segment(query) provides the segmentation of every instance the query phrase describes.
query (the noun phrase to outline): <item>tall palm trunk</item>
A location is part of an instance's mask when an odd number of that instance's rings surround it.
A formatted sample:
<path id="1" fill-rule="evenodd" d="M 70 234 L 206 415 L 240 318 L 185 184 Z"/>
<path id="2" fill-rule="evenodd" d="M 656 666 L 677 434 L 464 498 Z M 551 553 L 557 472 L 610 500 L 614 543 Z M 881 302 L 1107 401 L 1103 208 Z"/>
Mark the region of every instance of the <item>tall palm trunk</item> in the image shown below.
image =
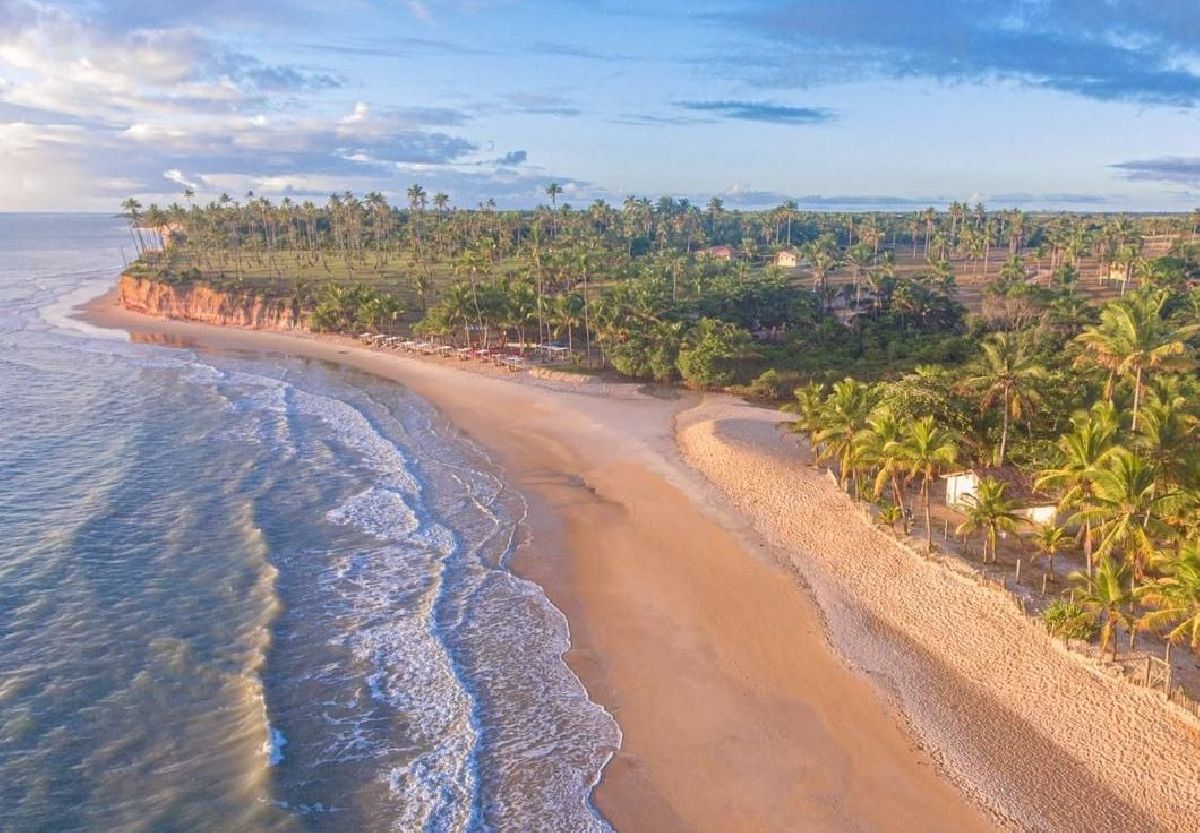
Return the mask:
<path id="1" fill-rule="evenodd" d="M 997 465 L 1002 467 L 1005 463 L 1007 440 L 1009 431 L 1010 413 L 1009 392 L 1006 388 L 1004 396 L 1002 435 L 999 449 Z"/>
<path id="2" fill-rule="evenodd" d="M 894 497 L 896 504 L 900 511 L 901 515 L 903 529 L 906 535 L 909 533 L 909 527 L 901 490 L 894 470 L 892 470 L 890 477 Z"/>
<path id="3" fill-rule="evenodd" d="M 1135 374 L 1135 384 L 1133 404 L 1132 427 L 1133 432 L 1137 432 L 1138 423 L 1140 400 L 1140 393 L 1142 385 L 1142 378 L 1143 368 L 1139 365 Z"/>
<path id="4" fill-rule="evenodd" d="M 927 474 L 922 481 L 922 496 L 924 503 L 925 529 L 926 535 L 926 549 L 927 553 L 932 553 L 932 536 L 931 513 L 929 483 L 929 477 Z"/>

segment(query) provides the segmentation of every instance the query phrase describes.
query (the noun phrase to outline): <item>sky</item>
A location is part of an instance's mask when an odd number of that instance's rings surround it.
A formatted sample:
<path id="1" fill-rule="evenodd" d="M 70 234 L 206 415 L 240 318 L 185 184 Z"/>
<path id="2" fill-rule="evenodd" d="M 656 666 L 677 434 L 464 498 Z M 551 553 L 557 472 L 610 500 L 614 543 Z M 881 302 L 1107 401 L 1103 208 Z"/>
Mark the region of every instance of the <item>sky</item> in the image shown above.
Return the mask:
<path id="1" fill-rule="evenodd" d="M 203 203 L 222 193 L 323 202 L 331 192 L 378 190 L 400 205 L 413 182 L 465 209 L 490 199 L 503 209 L 544 204 L 549 182 L 563 186 L 559 204 L 669 195 L 702 203 L 717 195 L 731 208 L 769 207 L 791 198 L 807 209 L 908 211 L 955 200 L 1031 210 L 1189 210 L 1200 204 L 1200 19 L 1195 0 L 527 0 L 126 0 L 69 2 L 0 0 L 0 210 L 113 210 L 128 196 L 162 204 L 181 201 L 188 186 Z"/>

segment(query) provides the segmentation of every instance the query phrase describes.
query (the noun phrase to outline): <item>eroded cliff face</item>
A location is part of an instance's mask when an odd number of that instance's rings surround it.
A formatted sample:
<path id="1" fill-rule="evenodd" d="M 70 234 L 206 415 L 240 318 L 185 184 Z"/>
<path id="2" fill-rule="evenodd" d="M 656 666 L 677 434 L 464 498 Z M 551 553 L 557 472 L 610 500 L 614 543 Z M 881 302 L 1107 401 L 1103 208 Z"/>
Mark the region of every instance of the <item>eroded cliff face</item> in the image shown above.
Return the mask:
<path id="1" fill-rule="evenodd" d="M 295 316 L 289 299 L 265 299 L 247 294 L 222 293 L 208 287 L 192 285 L 175 286 L 123 274 L 118 283 L 118 300 L 123 307 L 136 312 L 167 318 L 191 320 L 222 325 L 271 330 L 308 330 L 306 315 Z"/>

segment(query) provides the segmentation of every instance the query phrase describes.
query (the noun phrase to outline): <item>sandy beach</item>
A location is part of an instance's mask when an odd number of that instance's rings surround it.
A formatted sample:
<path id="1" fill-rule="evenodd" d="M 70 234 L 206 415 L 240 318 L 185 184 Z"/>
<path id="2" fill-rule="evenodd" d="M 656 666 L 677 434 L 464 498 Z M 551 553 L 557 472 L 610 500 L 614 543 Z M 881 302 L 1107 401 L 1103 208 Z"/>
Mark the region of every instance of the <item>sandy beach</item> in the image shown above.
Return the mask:
<path id="1" fill-rule="evenodd" d="M 728 399 L 712 399 L 680 416 L 679 441 L 685 457 L 742 507 L 768 539 L 784 547 L 791 563 L 813 588 L 828 621 L 833 641 L 857 666 L 887 682 L 917 732 L 970 794 L 1023 829 L 1041 831 L 1200 831 L 1200 732 L 1194 722 L 1166 704 L 1160 692 L 1134 686 L 1054 641 L 996 591 L 899 546 L 886 532 L 871 527 L 829 479 L 809 466 L 795 442 L 778 429 L 784 415 Z"/>
<path id="2" fill-rule="evenodd" d="M 530 499 L 530 540 L 514 566 L 541 585 L 570 621 L 573 647 L 567 659 L 595 699 L 615 716 L 623 733 L 622 749 L 609 765 L 594 798 L 599 809 L 622 831 L 712 830 L 977 831 L 995 829 L 995 822 L 944 775 L 931 754 L 915 741 L 897 708 L 870 679 L 853 671 L 831 648 L 812 596 L 743 518 L 679 461 L 673 434 L 674 417 L 700 402 L 700 398 L 609 397 L 549 390 L 359 347 L 350 340 L 264 332 L 150 318 L 118 309 L 109 297 L 90 304 L 85 318 L 97 325 L 129 330 L 139 339 L 201 348 L 278 352 L 341 363 L 400 381 L 436 405 L 501 467 L 505 478 Z"/>

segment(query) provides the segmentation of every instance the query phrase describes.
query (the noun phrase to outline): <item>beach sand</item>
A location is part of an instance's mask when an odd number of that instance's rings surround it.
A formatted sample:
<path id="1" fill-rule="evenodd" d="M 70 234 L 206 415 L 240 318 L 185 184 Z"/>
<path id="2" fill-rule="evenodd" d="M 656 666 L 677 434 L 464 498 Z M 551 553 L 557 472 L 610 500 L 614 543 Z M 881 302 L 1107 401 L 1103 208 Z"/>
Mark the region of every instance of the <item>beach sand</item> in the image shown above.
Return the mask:
<path id="1" fill-rule="evenodd" d="M 782 544 L 799 573 L 808 580 L 824 610 L 834 642 L 855 664 L 885 680 L 920 736 L 971 794 L 1024 829 L 1049 833 L 1168 831 L 1191 833 L 1200 830 L 1200 726 L 1165 702 L 1161 692 L 1135 686 L 1049 637 L 1000 592 L 898 545 L 885 531 L 872 528 L 831 480 L 811 467 L 795 441 L 778 429 L 785 415 L 726 398 L 712 398 L 681 415 L 677 429 L 682 454 L 748 514 L 768 539 Z"/>
<path id="2" fill-rule="evenodd" d="M 822 615 L 806 588 L 736 510 L 678 459 L 673 420 L 701 399 L 638 396 L 622 399 L 550 390 L 357 346 L 351 340 L 224 328 L 196 323 L 155 319 L 123 311 L 109 297 L 90 304 L 85 318 L 95 325 L 129 330 L 144 340 L 204 348 L 277 352 L 340 363 L 400 381 L 432 403 L 503 468 L 503 476 L 530 500 L 530 539 L 513 566 L 543 586 L 570 623 L 573 647 L 566 658 L 594 699 L 615 715 L 623 734 L 622 748 L 606 769 L 594 798 L 599 809 L 621 831 L 979 831 L 996 829 L 996 821 L 949 780 L 928 751 L 915 741 L 894 701 L 872 680 L 848 667 L 827 641 Z"/>

